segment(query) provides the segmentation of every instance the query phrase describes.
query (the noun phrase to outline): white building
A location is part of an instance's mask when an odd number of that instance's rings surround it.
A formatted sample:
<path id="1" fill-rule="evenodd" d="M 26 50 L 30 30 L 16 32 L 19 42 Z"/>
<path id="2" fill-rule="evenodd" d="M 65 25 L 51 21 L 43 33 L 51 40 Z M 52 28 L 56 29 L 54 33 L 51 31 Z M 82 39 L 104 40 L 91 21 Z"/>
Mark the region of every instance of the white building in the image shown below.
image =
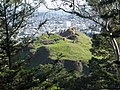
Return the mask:
<path id="1" fill-rule="evenodd" d="M 64 26 L 66 28 L 72 27 L 71 26 L 71 21 L 65 21 Z"/>

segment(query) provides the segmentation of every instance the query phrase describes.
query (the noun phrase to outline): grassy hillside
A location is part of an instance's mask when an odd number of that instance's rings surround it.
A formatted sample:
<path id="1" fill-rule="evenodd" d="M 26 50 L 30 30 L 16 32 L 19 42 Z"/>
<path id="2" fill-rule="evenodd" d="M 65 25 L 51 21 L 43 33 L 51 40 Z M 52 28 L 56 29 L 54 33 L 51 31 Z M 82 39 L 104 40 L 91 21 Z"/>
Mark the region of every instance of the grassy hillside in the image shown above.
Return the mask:
<path id="1" fill-rule="evenodd" d="M 34 48 L 39 49 L 40 47 L 44 47 L 48 49 L 49 53 L 48 59 L 49 58 L 53 60 L 58 60 L 56 59 L 63 60 L 74 60 L 72 61 L 81 60 L 86 61 L 90 59 L 91 57 L 91 52 L 89 50 L 91 47 L 91 39 L 87 36 L 84 34 L 80 32 L 77 32 L 77 35 L 75 40 L 66 39 L 65 37 L 65 39 L 61 36 L 56 34 L 52 34 L 48 36 L 47 34 L 42 34 L 38 39 L 36 43 L 35 41 Z M 46 45 L 41 43 L 40 41 L 44 40 L 51 41 L 49 40 L 54 40 L 57 39 L 61 39 L 56 41 L 55 41 L 53 45 L 53 43 L 51 44 L 46 44 Z M 45 53 L 44 51 L 43 53 Z M 61 54 L 61 58 L 60 56 Z"/>

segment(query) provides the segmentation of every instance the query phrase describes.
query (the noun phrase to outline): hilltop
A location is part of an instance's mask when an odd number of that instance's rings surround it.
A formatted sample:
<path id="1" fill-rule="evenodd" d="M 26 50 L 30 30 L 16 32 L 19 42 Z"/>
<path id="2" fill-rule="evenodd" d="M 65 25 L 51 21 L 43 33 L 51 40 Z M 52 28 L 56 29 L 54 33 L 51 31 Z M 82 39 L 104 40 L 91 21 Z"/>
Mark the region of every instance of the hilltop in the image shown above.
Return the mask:
<path id="1" fill-rule="evenodd" d="M 89 51 L 91 47 L 91 39 L 87 36 L 81 32 L 74 31 L 74 29 L 70 31 L 70 30 L 65 31 L 60 33 L 60 35 L 57 34 L 45 33 L 39 36 L 37 40 L 34 44 L 34 48 L 38 49 L 37 50 L 41 47 L 45 49 L 49 52 L 49 54 L 48 58 L 52 59 L 53 60 L 58 60 L 56 59 L 63 60 L 73 60 L 71 61 L 81 60 L 86 61 L 90 59 L 91 57 L 91 52 Z M 45 53 L 44 50 L 43 53 Z"/>

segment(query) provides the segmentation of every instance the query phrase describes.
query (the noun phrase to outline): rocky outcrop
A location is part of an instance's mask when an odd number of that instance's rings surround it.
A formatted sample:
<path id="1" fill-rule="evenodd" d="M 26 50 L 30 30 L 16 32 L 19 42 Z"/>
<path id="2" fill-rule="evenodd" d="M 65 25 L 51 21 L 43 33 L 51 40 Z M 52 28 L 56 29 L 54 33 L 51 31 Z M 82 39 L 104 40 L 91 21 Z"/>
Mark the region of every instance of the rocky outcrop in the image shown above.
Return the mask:
<path id="1" fill-rule="evenodd" d="M 69 39 L 73 39 L 71 40 L 75 39 L 77 34 L 76 33 L 76 29 L 74 28 L 69 28 L 68 30 L 60 33 L 61 36 L 64 37 L 65 37 Z"/>
<path id="2" fill-rule="evenodd" d="M 84 71 L 83 70 L 83 63 L 80 59 L 80 61 L 75 61 L 65 60 L 64 63 L 64 67 L 69 70 L 76 70 L 80 72 Z"/>
<path id="3" fill-rule="evenodd" d="M 49 58 L 49 55 L 50 53 L 47 47 L 45 46 L 41 46 L 43 47 L 38 48 L 34 55 L 29 62 L 29 65 L 32 67 L 34 67 L 40 64 L 44 64 L 53 63 L 54 61 Z"/>
<path id="4" fill-rule="evenodd" d="M 56 43 L 55 42 L 54 40 L 43 40 L 39 42 L 43 44 L 45 45 L 52 44 Z"/>

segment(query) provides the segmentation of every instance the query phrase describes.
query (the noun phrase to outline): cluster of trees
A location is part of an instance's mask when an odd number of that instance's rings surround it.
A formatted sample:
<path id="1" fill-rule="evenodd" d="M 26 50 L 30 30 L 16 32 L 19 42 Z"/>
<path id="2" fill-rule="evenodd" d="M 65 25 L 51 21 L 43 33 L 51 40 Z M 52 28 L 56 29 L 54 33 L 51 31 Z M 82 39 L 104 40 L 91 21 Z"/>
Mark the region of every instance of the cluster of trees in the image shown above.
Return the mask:
<path id="1" fill-rule="evenodd" d="M 17 37 L 18 33 L 22 30 L 24 30 L 25 25 L 27 25 L 27 21 L 32 14 L 35 10 L 40 4 L 41 3 L 43 3 L 43 0 L 40 0 L 36 6 L 32 6 L 24 0 L 0 0 L 0 89 L 3 90 L 8 90 L 10 89 L 14 90 L 18 89 L 19 90 L 23 89 L 44 90 L 50 89 L 55 90 L 55 89 L 62 90 L 77 90 L 98 89 L 120 89 L 120 50 L 119 46 L 120 28 L 120 5 L 119 0 L 86 0 L 88 6 L 84 5 L 80 5 L 80 4 L 79 0 L 61 0 L 62 3 L 55 8 L 53 9 L 56 10 L 62 10 L 68 13 L 74 14 L 82 18 L 88 19 L 94 21 L 101 29 L 101 33 L 98 35 L 93 35 L 92 41 L 93 43 L 91 51 L 93 53 L 94 57 L 88 62 L 89 73 L 90 74 L 86 75 L 79 73 L 78 72 L 77 76 L 75 72 L 70 72 L 65 70 L 62 65 L 57 64 L 53 64 L 41 65 L 32 69 L 26 65 L 25 60 L 24 60 L 20 62 L 13 62 L 12 59 L 23 47 L 27 47 L 33 40 L 30 38 L 21 39 L 21 43 Z M 46 21 L 45 21 L 39 25 L 38 28 L 39 29 Z M 64 8 L 65 5 L 65 8 L 67 4 L 69 9 Z M 57 0 L 53 1 L 51 2 L 57 2 Z M 95 28 L 96 30 L 99 28 Z"/>
<path id="2" fill-rule="evenodd" d="M 49 64 L 45 65 L 41 65 L 34 68 L 31 68 L 26 65 L 26 60 L 14 60 L 13 57 L 17 55 L 22 49 L 27 48 L 27 47 L 33 40 L 34 39 L 29 37 L 23 38 L 18 38 L 18 34 L 23 31 L 24 31 L 24 27 L 27 25 L 27 21 L 31 16 L 40 4 L 43 3 L 43 0 L 39 0 L 37 6 L 36 4 L 33 6 L 25 0 L 0 0 L 0 89 L 3 90 L 22 90 L 26 89 L 41 90 L 45 90 L 50 88 L 57 89 L 55 88 L 60 89 L 59 85 L 57 84 L 65 85 L 63 84 L 64 80 L 66 80 L 66 84 L 68 79 L 68 82 L 72 77 L 70 76 L 74 75 L 70 73 L 63 68 L 63 66 L 59 65 Z M 38 31 L 40 28 L 47 20 L 46 20 L 39 24 L 39 25 L 37 29 Z"/>

